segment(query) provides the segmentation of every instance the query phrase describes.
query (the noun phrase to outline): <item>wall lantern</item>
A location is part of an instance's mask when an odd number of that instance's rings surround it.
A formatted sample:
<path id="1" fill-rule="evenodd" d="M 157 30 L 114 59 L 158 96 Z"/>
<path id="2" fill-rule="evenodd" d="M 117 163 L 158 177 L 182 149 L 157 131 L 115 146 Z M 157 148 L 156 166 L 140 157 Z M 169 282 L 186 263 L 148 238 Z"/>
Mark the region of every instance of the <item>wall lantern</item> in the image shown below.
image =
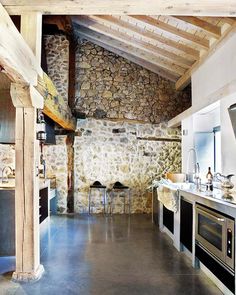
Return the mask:
<path id="1" fill-rule="evenodd" d="M 37 125 L 38 123 L 37 130 L 37 140 L 41 141 L 40 142 L 40 144 L 44 144 L 46 140 L 46 123 L 44 117 L 44 116 L 41 109 L 38 109 L 37 112 Z"/>

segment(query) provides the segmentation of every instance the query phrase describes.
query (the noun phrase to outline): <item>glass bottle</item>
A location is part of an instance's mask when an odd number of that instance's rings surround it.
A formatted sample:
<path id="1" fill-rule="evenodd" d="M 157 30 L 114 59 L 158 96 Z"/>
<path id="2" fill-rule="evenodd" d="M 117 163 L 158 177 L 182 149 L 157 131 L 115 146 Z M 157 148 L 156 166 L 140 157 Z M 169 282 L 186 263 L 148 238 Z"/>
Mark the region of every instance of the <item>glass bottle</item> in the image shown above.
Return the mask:
<path id="1" fill-rule="evenodd" d="M 206 179 L 207 181 L 206 185 L 207 187 L 207 191 L 213 191 L 213 174 L 211 172 L 211 167 L 208 167 L 208 171 L 206 175 Z"/>

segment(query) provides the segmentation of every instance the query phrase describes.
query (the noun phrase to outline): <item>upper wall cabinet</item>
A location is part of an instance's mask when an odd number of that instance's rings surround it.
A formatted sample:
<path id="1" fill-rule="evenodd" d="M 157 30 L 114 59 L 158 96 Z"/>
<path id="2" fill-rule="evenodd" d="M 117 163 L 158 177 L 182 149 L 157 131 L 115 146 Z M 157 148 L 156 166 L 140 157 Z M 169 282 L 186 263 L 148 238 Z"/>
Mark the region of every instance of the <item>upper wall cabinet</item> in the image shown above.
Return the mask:
<path id="1" fill-rule="evenodd" d="M 0 90 L 0 143 L 15 143 L 15 116 L 16 112 L 11 99 L 10 92 L 9 90 Z"/>

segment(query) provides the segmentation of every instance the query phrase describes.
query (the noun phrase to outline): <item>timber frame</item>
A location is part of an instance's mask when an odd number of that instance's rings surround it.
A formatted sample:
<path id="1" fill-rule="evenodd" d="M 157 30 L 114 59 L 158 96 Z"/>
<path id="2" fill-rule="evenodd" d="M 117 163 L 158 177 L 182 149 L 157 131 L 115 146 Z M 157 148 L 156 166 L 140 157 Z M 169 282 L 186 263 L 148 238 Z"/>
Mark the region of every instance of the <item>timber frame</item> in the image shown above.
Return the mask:
<path id="1" fill-rule="evenodd" d="M 69 107 L 58 93 L 50 78 L 44 73 L 39 64 L 37 59 L 41 54 L 37 52 L 38 48 L 35 48 L 36 51 L 34 56 L 34 54 L 22 36 L 18 31 L 7 13 L 0 3 L 0 58 L 1 72 L 5 73 L 13 83 L 23 84 L 22 85 L 33 87 L 35 93 L 38 92 L 38 96 L 41 95 L 44 97 L 44 113 L 48 115 L 48 116 L 62 127 L 69 130 L 75 130 L 76 126 L 76 121 L 71 112 Z M 25 30 L 23 35 L 31 37 L 31 34 Z M 35 40 L 36 44 L 39 40 Z"/>
<path id="2" fill-rule="evenodd" d="M 224 40 L 230 32 L 235 32 L 236 28 L 236 23 L 234 18 L 183 16 L 166 16 L 132 15 L 90 15 L 86 16 L 73 16 L 72 20 L 75 30 L 78 35 L 118 54 L 120 51 L 131 57 L 134 62 L 143 66 L 150 69 L 150 63 L 153 71 L 175 83 L 177 91 L 185 88 L 191 81 L 191 75 L 202 63 Z"/>
<path id="3" fill-rule="evenodd" d="M 45 23 L 57 25 L 59 29 L 71 33 L 73 27 L 77 36 L 87 39 L 156 73 L 174 82 L 178 90 L 182 89 L 190 82 L 192 73 L 201 65 L 203 61 L 231 35 L 236 32 L 236 25 L 234 17 L 236 13 L 236 4 L 235 0 L 201 0 L 182 1 L 174 0 L 114 0 L 111 6 L 111 0 L 18 0 L 1 0 L 0 7 L 0 73 L 2 87 L 8 87 L 14 105 L 16 109 L 16 191 L 15 195 L 16 205 L 16 270 L 13 275 L 13 279 L 26 281 L 39 279 L 45 269 L 40 263 L 39 220 L 39 143 L 36 138 L 37 127 L 37 108 L 43 109 L 44 113 L 65 129 L 74 131 L 76 127 L 76 122 L 68 105 L 59 94 L 51 79 L 43 72 L 40 61 L 41 55 L 42 25 L 43 15 L 47 15 Z M 18 32 L 9 15 L 21 15 L 21 33 Z M 73 106 L 74 86 L 70 80 L 69 102 Z M 75 75 L 74 60 L 69 66 L 74 72 L 71 76 Z M 180 122 L 178 118 L 169 123 L 174 126 Z M 11 82 L 4 80 L 2 73 L 7 75 Z M 214 94 L 214 99 L 220 96 L 222 92 Z M 69 49 L 74 53 L 75 44 Z M 73 135 L 70 144 L 72 148 L 73 140 Z M 184 114 L 192 113 L 191 109 Z"/>
<path id="4" fill-rule="evenodd" d="M 224 40 L 230 32 L 234 32 L 236 28 L 234 15 L 236 15 L 236 0 L 214 0 L 209 3 L 205 0 L 181 1 L 149 0 L 147 4 L 145 0 L 114 0 L 111 6 L 110 0 L 94 0 L 90 1 L 80 0 L 62 0 L 58 1 L 54 0 L 31 1 L 27 0 L 16 1 L 12 0 L 2 0 L 1 2 L 9 14 L 16 15 L 26 15 L 30 12 L 45 15 L 45 24 L 56 24 L 60 30 L 66 31 L 70 30 L 72 25 L 76 35 L 93 42 L 146 68 L 175 83 L 176 89 L 181 90 L 191 82 L 191 75 L 202 63 Z M 65 122 L 62 127 L 69 128 L 75 123 L 68 109 L 66 122 L 71 119 L 71 123 Z M 61 125 L 61 117 L 57 122 Z M 45 113 L 52 113 L 45 109 Z M 42 90 L 42 81 L 40 85 Z"/>

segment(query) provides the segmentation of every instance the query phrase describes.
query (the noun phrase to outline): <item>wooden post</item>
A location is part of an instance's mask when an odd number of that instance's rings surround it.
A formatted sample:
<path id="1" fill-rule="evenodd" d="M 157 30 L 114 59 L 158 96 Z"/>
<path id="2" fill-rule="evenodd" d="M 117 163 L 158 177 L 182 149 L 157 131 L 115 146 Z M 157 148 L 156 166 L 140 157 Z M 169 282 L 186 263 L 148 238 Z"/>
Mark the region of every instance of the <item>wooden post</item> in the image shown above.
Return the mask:
<path id="1" fill-rule="evenodd" d="M 16 157 L 16 188 L 15 192 L 16 220 L 16 269 L 13 275 L 13 279 L 19 281 L 29 281 L 39 279 L 44 271 L 43 267 L 40 263 L 40 239 L 39 216 L 39 179 L 38 175 L 39 157 L 39 143 L 36 138 L 37 128 L 37 108 L 43 108 L 44 100 L 37 90 L 31 86 L 26 86 L 15 84 L 11 84 L 11 94 L 13 102 L 16 108 L 16 131 L 15 135 L 16 141 L 15 145 Z M 41 63 L 42 13 L 32 13 L 21 15 L 21 33 L 27 44 L 29 45 L 35 56 L 39 67 Z"/>
<path id="2" fill-rule="evenodd" d="M 42 14 L 39 12 L 29 12 L 31 13 L 26 13 L 21 15 L 21 34 L 33 52 L 38 62 L 38 65 L 41 66 L 41 59 L 42 39 Z"/>
<path id="3" fill-rule="evenodd" d="M 35 101 L 32 95 L 31 88 L 21 85 L 11 84 L 11 94 L 13 102 L 16 107 L 16 129 L 15 133 L 16 169 L 15 209 L 16 219 L 16 269 L 13 275 L 13 280 L 24 281 L 36 280 L 40 278 L 44 270 L 43 266 L 40 263 L 40 251 L 39 228 L 39 188 L 38 165 L 38 160 L 39 144 L 36 138 L 37 126 L 37 111 L 36 107 L 42 107 L 43 103 L 43 97 L 40 102 L 39 95 Z M 29 106 L 29 101 L 32 101 L 32 106 Z"/>
<path id="4" fill-rule="evenodd" d="M 26 281 L 38 279 L 44 270 L 40 263 L 39 220 L 39 180 L 37 176 L 37 164 L 35 160 L 37 157 L 37 147 L 38 143 L 36 140 L 36 108 L 16 108 L 16 143 L 15 147 L 16 153 L 16 189 L 15 193 L 16 219 L 16 270 L 13 274 L 13 279 Z"/>

